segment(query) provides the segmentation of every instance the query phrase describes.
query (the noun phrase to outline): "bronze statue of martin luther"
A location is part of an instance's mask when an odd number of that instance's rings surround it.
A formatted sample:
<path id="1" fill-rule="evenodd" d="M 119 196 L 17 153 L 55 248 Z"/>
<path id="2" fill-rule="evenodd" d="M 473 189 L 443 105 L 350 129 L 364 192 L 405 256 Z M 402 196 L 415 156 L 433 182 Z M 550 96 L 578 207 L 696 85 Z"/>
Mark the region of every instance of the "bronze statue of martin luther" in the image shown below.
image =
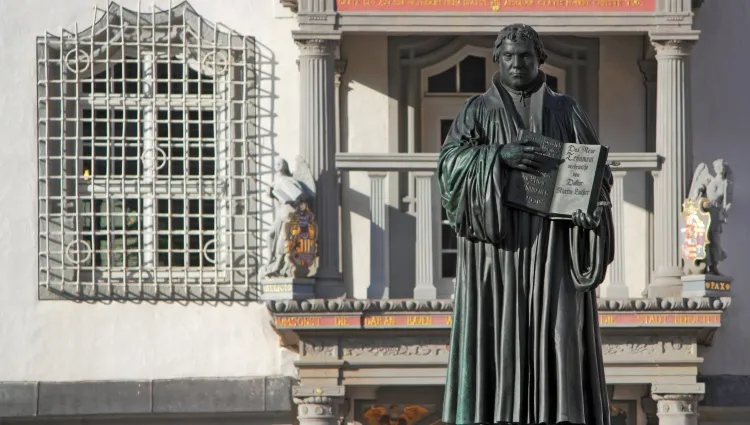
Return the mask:
<path id="1" fill-rule="evenodd" d="M 468 98 L 454 121 L 439 156 L 438 173 L 443 206 L 458 237 L 458 259 L 453 322 L 442 420 L 449 424 L 566 424 L 609 425 L 609 404 L 604 374 L 595 290 L 602 281 L 613 258 L 614 234 L 609 196 L 612 183 L 610 168 L 605 169 L 598 206 L 591 213 L 578 210 L 567 220 L 553 220 L 502 204 L 502 198 L 509 173 L 514 170 L 533 171 L 543 162 L 538 147 L 518 141 L 518 133 L 523 129 L 566 143 L 599 144 L 598 138 L 583 110 L 572 97 L 556 93 L 545 85 L 545 74 L 538 69 L 547 57 L 538 33 L 528 25 L 514 24 L 503 29 L 495 42 L 493 60 L 500 66 L 487 93 Z"/>

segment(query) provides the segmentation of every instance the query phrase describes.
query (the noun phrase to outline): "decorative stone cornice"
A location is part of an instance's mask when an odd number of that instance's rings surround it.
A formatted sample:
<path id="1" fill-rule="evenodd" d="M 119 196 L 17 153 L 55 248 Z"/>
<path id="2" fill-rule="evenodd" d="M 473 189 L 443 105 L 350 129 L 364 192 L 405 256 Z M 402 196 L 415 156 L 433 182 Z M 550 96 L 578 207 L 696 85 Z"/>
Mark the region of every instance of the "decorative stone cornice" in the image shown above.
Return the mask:
<path id="1" fill-rule="evenodd" d="M 353 299 L 313 299 L 304 301 L 292 300 L 267 301 L 267 307 L 272 314 L 319 313 L 364 313 L 399 312 L 450 313 L 453 309 L 453 300 L 423 300 L 401 299 L 365 300 Z M 597 299 L 599 311 L 619 312 L 658 311 L 724 311 L 731 303 L 731 298 L 655 298 L 651 299 Z"/>

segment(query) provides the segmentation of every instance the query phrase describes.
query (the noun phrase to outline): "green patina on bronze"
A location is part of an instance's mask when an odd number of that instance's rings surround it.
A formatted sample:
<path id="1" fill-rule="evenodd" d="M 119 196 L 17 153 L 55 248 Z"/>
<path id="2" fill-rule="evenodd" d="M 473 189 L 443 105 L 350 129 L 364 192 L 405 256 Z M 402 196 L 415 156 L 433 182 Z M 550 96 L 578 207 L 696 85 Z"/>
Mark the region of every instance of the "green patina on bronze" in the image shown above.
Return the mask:
<path id="1" fill-rule="evenodd" d="M 570 97 L 555 93 L 542 84 L 532 93 L 513 93 L 501 59 L 501 71 L 494 76 L 491 88 L 484 94 L 471 97 L 459 111 L 440 153 L 438 164 L 439 185 L 446 214 L 458 237 L 458 258 L 454 312 L 443 414 L 443 422 L 455 424 L 544 424 L 567 423 L 593 425 L 609 425 L 609 404 L 604 376 L 595 289 L 602 281 L 613 256 L 613 231 L 611 209 L 606 205 L 592 230 L 580 223 L 554 221 L 503 205 L 501 199 L 510 166 L 501 153 L 503 146 L 515 141 L 519 129 L 524 128 L 567 143 L 599 144 L 595 131 L 579 105 Z M 612 178 L 607 168 L 600 200 L 608 204 Z M 513 105 L 524 101 L 523 108 Z"/>

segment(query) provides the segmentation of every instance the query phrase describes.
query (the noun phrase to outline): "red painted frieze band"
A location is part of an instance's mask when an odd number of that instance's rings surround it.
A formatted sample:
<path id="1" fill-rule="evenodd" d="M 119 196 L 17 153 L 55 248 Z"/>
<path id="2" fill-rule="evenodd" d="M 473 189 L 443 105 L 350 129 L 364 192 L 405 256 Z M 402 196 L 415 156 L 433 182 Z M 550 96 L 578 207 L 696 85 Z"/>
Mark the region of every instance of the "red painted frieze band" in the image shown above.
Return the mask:
<path id="1" fill-rule="evenodd" d="M 362 11 L 407 12 L 540 12 L 651 12 L 655 11 L 656 0 L 337 0 L 337 8 L 339 12 Z"/>
<path id="2" fill-rule="evenodd" d="M 276 316 L 274 320 L 275 326 L 280 329 L 402 329 L 407 328 L 414 329 L 419 328 L 448 329 L 452 324 L 452 316 L 448 314 L 425 315 L 391 314 L 382 314 L 362 316 L 356 315 L 324 315 L 314 314 L 312 315 Z M 604 312 L 599 315 L 600 326 L 604 328 L 611 327 L 718 327 L 721 322 L 721 313 L 610 313 Z"/>

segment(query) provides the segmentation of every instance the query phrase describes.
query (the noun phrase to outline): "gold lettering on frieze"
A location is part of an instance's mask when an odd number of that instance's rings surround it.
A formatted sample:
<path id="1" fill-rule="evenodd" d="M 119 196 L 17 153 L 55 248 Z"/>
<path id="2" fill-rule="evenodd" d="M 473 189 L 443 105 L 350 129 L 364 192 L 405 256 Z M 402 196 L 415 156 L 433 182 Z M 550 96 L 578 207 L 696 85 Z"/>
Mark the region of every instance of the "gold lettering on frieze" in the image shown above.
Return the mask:
<path id="1" fill-rule="evenodd" d="M 288 328 L 315 327 L 322 327 L 322 321 L 320 317 L 278 317 L 274 320 L 277 327 Z"/>
<path id="2" fill-rule="evenodd" d="M 335 317 L 334 321 L 334 325 L 337 327 L 347 327 L 348 325 L 348 319 L 345 317 Z"/>
<path id="3" fill-rule="evenodd" d="M 386 326 L 396 326 L 396 320 L 394 316 L 371 316 L 365 318 L 364 322 L 365 326 L 379 327 Z"/>
<path id="4" fill-rule="evenodd" d="M 406 322 L 407 326 L 429 326 L 433 325 L 433 317 L 429 316 L 408 316 Z"/>
<path id="5" fill-rule="evenodd" d="M 675 324 L 684 325 L 704 325 L 708 324 L 713 325 L 717 325 L 720 323 L 718 315 L 706 314 L 681 314 L 675 316 L 674 320 Z"/>
<path id="6" fill-rule="evenodd" d="M 638 324 L 658 325 L 667 324 L 667 317 L 664 315 L 647 314 L 638 316 Z"/>
<path id="7" fill-rule="evenodd" d="M 453 317 L 452 316 L 448 316 L 446 319 L 446 325 L 448 326 L 452 326 L 452 321 Z"/>
<path id="8" fill-rule="evenodd" d="M 599 316 L 600 324 L 608 325 L 612 325 L 615 324 L 615 317 L 612 315 L 601 315 Z"/>

